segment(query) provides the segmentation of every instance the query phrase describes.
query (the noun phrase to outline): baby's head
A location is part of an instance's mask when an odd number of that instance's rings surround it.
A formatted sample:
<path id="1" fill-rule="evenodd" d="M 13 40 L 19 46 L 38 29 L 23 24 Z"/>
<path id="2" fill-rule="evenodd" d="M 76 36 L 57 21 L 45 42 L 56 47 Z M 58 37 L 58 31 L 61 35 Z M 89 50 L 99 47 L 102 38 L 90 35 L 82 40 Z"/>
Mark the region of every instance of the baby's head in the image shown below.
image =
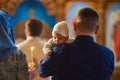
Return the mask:
<path id="1" fill-rule="evenodd" d="M 52 33 L 54 43 L 58 45 L 61 44 L 65 43 L 67 41 L 69 37 L 69 29 L 67 25 L 66 21 L 60 21 L 62 22 L 58 22 L 54 27 Z"/>

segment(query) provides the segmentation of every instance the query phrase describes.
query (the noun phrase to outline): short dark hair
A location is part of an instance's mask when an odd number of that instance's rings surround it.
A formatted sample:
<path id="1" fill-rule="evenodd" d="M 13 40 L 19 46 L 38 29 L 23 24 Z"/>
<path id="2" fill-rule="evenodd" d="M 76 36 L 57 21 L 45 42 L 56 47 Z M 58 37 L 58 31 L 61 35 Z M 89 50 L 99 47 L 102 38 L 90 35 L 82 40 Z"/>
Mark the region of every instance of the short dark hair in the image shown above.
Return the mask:
<path id="1" fill-rule="evenodd" d="M 30 36 L 40 36 L 40 35 L 42 31 L 43 25 L 41 21 L 37 19 L 29 19 L 31 20 L 27 21 L 26 25 L 30 34 Z"/>
<path id="2" fill-rule="evenodd" d="M 88 31 L 93 31 L 97 28 L 98 24 L 98 17 L 99 19 L 97 12 L 92 9 L 87 7 L 88 8 L 85 8 L 81 9 L 78 13 L 78 18 L 77 25 L 79 28 L 80 29 L 86 29 Z"/>

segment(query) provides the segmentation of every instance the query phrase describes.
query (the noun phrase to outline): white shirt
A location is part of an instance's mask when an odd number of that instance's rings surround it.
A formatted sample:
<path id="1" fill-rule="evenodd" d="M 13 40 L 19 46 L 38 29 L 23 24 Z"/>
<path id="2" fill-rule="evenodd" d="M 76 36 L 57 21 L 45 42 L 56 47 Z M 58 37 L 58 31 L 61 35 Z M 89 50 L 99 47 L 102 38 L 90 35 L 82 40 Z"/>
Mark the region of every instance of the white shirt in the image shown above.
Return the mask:
<path id="1" fill-rule="evenodd" d="M 37 69 L 38 67 L 38 65 L 40 62 L 45 56 L 42 51 L 43 47 L 43 46 L 45 42 L 43 41 L 38 37 L 27 37 L 27 39 L 22 42 L 18 44 L 17 43 L 17 47 L 23 51 L 26 55 L 27 60 L 28 64 L 31 60 L 31 47 L 34 47 L 33 53 L 34 59 L 33 61 L 35 62 Z M 37 71 L 37 76 L 33 79 L 36 80 L 48 80 L 48 78 L 40 78 L 39 74 L 38 73 Z"/>

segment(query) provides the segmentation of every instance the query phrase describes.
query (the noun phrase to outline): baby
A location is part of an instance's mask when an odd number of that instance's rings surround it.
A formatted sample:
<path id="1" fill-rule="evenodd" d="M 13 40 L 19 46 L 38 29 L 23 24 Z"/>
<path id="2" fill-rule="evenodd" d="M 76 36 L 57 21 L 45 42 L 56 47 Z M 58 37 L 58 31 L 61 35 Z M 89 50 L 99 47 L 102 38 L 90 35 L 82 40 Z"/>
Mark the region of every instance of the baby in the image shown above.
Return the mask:
<path id="1" fill-rule="evenodd" d="M 70 43 L 74 40 L 73 39 L 69 39 L 69 29 L 67 25 L 66 21 L 60 21 L 62 22 L 58 22 L 54 27 L 52 33 L 52 38 L 47 41 L 49 42 L 46 42 L 43 48 L 43 53 L 47 56 L 51 56 L 52 52 L 52 47 L 56 45 L 60 45 L 66 43 Z"/>

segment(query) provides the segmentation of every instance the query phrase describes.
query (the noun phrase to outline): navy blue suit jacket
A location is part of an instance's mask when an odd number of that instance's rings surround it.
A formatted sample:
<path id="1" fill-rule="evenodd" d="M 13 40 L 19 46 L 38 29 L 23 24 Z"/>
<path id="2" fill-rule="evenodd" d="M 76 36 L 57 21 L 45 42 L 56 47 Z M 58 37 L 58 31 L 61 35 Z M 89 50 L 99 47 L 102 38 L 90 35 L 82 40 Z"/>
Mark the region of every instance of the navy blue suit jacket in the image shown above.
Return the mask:
<path id="1" fill-rule="evenodd" d="M 53 80 L 109 80 L 111 76 L 114 69 L 114 56 L 112 51 L 105 47 L 96 43 L 95 43 L 93 38 L 89 36 L 78 36 L 72 43 L 68 44 L 61 49 L 59 53 L 60 54 L 52 55 L 54 56 L 49 56 L 45 58 L 40 62 L 39 67 L 39 73 L 41 77 L 44 77 L 53 76 L 52 79 Z"/>

